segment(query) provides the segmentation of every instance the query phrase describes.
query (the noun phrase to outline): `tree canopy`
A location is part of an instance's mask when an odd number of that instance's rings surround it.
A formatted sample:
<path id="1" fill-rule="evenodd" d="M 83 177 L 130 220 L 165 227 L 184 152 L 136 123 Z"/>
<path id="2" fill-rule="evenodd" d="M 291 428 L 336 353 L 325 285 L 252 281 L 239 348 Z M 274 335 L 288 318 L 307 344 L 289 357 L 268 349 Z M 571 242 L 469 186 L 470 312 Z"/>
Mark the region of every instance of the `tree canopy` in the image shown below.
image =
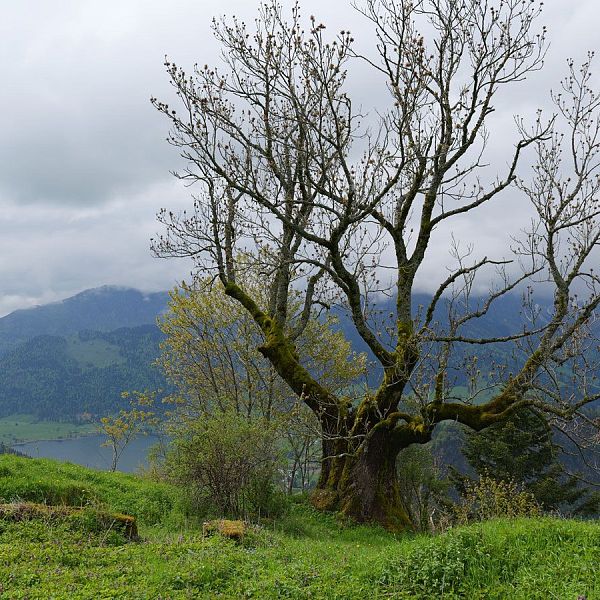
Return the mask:
<path id="1" fill-rule="evenodd" d="M 187 165 L 177 176 L 195 188 L 193 210 L 178 215 L 164 209 L 158 216 L 166 231 L 152 242 L 157 256 L 192 257 L 199 272 L 220 282 L 226 294 L 245 309 L 260 330 L 259 350 L 281 378 L 320 420 L 323 437 L 322 471 L 313 502 L 321 508 L 336 508 L 359 520 L 375 520 L 397 530 L 411 525 L 399 499 L 395 463 L 399 451 L 411 444 L 428 442 L 437 423 L 452 419 L 478 431 L 503 420 L 520 407 L 533 406 L 559 424 L 578 418 L 585 427 L 595 425 L 584 408 L 600 396 L 585 349 L 592 344 L 588 327 L 600 302 L 600 281 L 592 266 L 600 238 L 598 197 L 599 97 L 590 87 L 590 61 L 579 68 L 571 61 L 560 93 L 553 95 L 556 115 L 516 121 L 513 153 L 506 166 L 499 165 L 495 180 L 485 176 L 488 124 L 496 104 L 509 101 L 505 91 L 542 66 L 547 45 L 545 29 L 537 24 L 541 4 L 517 0 L 366 0 L 358 9 L 373 29 L 376 42 L 367 54 L 357 52 L 351 32 L 331 33 L 313 17 L 304 20 L 297 4 L 287 16 L 276 1 L 261 5 L 254 30 L 238 19 L 214 21 L 214 33 L 223 50 L 222 67 L 196 66 L 190 74 L 169 60 L 164 62 L 179 103 L 176 109 L 157 99 L 151 101 L 171 122 L 169 142 L 178 148 Z M 380 364 L 383 373 L 379 386 L 357 398 L 335 391 L 311 371 L 297 341 L 318 312 L 337 303 L 345 306 L 357 331 Z M 427 307 L 412 306 L 414 286 L 442 230 L 449 230 L 490 203 L 499 202 L 510 188 L 535 215 L 526 232 L 500 257 L 480 256 L 465 238 L 450 245 L 453 269 L 441 277 Z M 488 313 L 502 295 L 525 288 L 524 327 L 503 337 L 472 337 L 469 326 Z M 347 75 L 358 63 L 374 72 L 378 108 L 368 113 L 353 101 Z M 488 344 L 509 344 L 515 364 L 479 373 L 470 357 Z M 539 314 L 529 292 L 542 282 L 554 297 L 552 314 Z M 246 288 L 243 278 L 249 253 L 262 277 L 264 295 Z M 375 298 L 387 292 L 394 300 L 394 311 L 383 316 L 373 309 Z M 535 156 L 532 172 L 520 178 L 518 168 L 525 151 Z M 492 271 L 492 284 L 486 298 L 476 298 L 474 290 Z M 463 372 L 470 383 L 468 393 L 456 393 L 455 372 Z M 447 312 L 447 320 L 435 319 L 440 306 Z"/>

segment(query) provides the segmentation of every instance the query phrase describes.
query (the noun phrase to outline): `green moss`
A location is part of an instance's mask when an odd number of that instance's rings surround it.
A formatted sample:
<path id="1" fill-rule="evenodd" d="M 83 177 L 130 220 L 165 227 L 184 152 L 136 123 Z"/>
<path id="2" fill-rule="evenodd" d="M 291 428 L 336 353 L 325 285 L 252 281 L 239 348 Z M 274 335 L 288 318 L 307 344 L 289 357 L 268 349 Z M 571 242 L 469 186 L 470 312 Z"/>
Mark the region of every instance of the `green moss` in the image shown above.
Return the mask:
<path id="1" fill-rule="evenodd" d="M 26 521 L 41 521 L 47 524 L 62 522 L 95 533 L 102 531 L 116 531 L 129 539 L 137 539 L 138 533 L 136 521 L 134 517 L 120 513 L 113 513 L 90 507 L 81 508 L 61 505 L 57 506 L 24 502 L 0 504 L 0 521 L 20 523 Z"/>

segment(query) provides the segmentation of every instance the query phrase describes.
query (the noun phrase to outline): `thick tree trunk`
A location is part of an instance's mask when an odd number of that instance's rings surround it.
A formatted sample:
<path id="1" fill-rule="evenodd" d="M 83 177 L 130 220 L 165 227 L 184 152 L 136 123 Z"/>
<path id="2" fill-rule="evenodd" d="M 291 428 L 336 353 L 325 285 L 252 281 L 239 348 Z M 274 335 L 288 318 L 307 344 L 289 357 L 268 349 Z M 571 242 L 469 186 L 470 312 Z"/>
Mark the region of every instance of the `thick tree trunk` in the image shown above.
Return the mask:
<path id="1" fill-rule="evenodd" d="M 359 522 L 368 522 L 377 523 L 389 530 L 398 532 L 414 528 L 406 511 L 403 507 L 400 498 L 396 468 L 396 459 L 400 449 L 390 437 L 389 433 L 383 430 L 375 430 L 370 433 L 367 439 L 356 452 L 334 453 L 336 449 L 341 450 L 342 442 L 337 441 L 337 449 L 334 442 L 324 443 L 324 456 L 331 457 L 324 460 L 320 480 L 312 496 L 313 506 L 323 510 L 335 510 Z"/>

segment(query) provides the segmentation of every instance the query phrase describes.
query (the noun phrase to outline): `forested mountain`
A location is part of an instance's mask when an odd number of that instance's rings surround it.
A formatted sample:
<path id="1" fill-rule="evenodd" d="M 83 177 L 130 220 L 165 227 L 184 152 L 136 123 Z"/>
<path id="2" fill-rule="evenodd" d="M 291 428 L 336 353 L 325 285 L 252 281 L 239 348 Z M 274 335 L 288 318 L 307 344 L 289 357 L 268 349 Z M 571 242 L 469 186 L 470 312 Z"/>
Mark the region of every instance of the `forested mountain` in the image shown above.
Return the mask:
<path id="1" fill-rule="evenodd" d="M 513 334 L 527 323 L 523 310 L 522 297 L 518 294 L 507 294 L 494 302 L 487 313 L 480 318 L 471 320 L 462 330 L 463 334 L 472 337 L 501 337 Z M 388 298 L 380 300 L 368 310 L 368 321 L 373 327 L 389 321 L 389 314 L 395 310 L 395 298 Z M 368 351 L 368 347 L 351 323 L 347 310 L 334 309 L 345 335 L 352 343 L 355 350 L 360 351 Z M 443 327 L 448 323 L 448 304 L 446 299 L 442 297 L 438 302 L 434 313 L 433 324 Z M 423 294 L 415 294 L 412 298 L 413 314 L 424 315 L 432 299 L 431 295 Z M 551 299 L 541 297 L 537 306 L 543 321 L 544 316 L 551 308 Z M 469 311 L 473 311 L 483 306 L 485 298 L 472 298 L 469 307 Z"/>
<path id="2" fill-rule="evenodd" d="M 166 388 L 164 378 L 152 363 L 158 355 L 162 335 L 156 325 L 157 316 L 167 308 L 168 292 L 146 294 L 134 289 L 105 286 L 85 291 L 59 302 L 14 312 L 0 319 L 0 417 L 17 413 L 32 414 L 42 419 L 73 420 L 86 413 L 106 414 L 123 405 L 121 391 Z"/>
<path id="3" fill-rule="evenodd" d="M 469 338 L 503 338 L 532 327 L 525 314 L 522 298 L 519 294 L 507 294 L 493 302 L 486 314 L 481 317 L 470 320 L 460 329 L 460 335 Z M 483 345 L 456 344 L 453 359 L 457 368 L 451 370 L 458 386 L 464 384 L 465 371 L 459 366 L 466 354 L 478 354 L 480 372 L 486 373 L 493 369 L 492 363 L 506 365 L 512 367 L 511 361 L 522 361 L 524 356 L 512 356 L 514 343 L 496 343 Z M 353 325 L 347 310 L 336 308 L 334 312 L 338 319 L 338 327 L 352 344 L 355 351 L 367 353 L 372 359 L 372 369 L 369 374 L 368 379 L 370 385 L 378 385 L 382 373 L 380 363 L 375 359 L 370 350 Z M 369 324 L 374 330 L 383 331 L 391 313 L 395 310 L 395 298 L 387 298 L 380 301 L 369 309 L 367 316 Z M 448 302 L 443 296 L 437 303 L 431 326 L 438 333 L 447 332 L 448 322 Z M 420 315 L 420 323 L 431 302 L 431 296 L 426 294 L 414 294 L 412 303 L 414 315 Z M 545 322 L 552 309 L 551 299 L 539 297 L 539 302 L 536 306 L 539 321 L 537 326 Z M 473 312 L 482 308 L 486 299 L 474 297 L 470 302 L 467 312 Z"/>
<path id="4" fill-rule="evenodd" d="M 86 413 L 101 415 L 115 411 L 124 404 L 120 396 L 123 390 L 165 389 L 166 383 L 160 372 L 152 363 L 158 355 L 162 334 L 155 325 L 144 325 L 133 328 L 121 328 L 110 332 L 84 331 L 65 337 L 45 335 L 35 337 L 0 356 L 0 417 L 17 413 L 33 414 L 43 419 L 60 420 L 69 420 L 80 418 Z"/>
<path id="5" fill-rule="evenodd" d="M 106 286 L 83 292 L 60 302 L 25 310 L 20 310 L 0 319 L 0 417 L 17 413 L 26 413 L 53 420 L 71 420 L 84 413 L 105 414 L 121 405 L 120 393 L 124 390 L 165 388 L 166 384 L 160 372 L 152 364 L 158 353 L 162 335 L 156 325 L 156 318 L 167 308 L 168 292 L 146 294 L 134 289 Z M 497 301 L 488 315 L 466 328 L 466 335 L 488 337 L 505 336 L 522 327 L 521 300 L 517 295 L 508 295 Z M 356 351 L 367 351 L 366 346 L 344 311 L 338 310 L 339 325 Z M 377 327 L 377 313 L 384 319 L 393 308 L 393 298 L 379 302 L 374 312 L 374 323 Z M 493 356 L 496 361 L 509 360 L 505 345 L 487 349 L 487 357 Z M 429 304 L 430 297 L 423 294 L 414 297 L 413 304 L 415 312 Z M 442 298 L 434 319 L 443 325 L 446 321 L 446 305 Z M 374 367 L 370 379 L 374 385 L 379 375 Z M 481 361 L 485 360 L 486 352 L 480 347 Z"/>
<path id="6" fill-rule="evenodd" d="M 157 315 L 165 310 L 168 298 L 168 292 L 144 293 L 135 289 L 112 286 L 105 286 L 88 290 L 61 301 L 28 309 L 18 310 L 0 319 L 0 356 L 21 343 L 40 335 L 67 336 L 86 330 L 106 332 L 125 327 L 135 327 L 142 325 L 155 324 Z"/>

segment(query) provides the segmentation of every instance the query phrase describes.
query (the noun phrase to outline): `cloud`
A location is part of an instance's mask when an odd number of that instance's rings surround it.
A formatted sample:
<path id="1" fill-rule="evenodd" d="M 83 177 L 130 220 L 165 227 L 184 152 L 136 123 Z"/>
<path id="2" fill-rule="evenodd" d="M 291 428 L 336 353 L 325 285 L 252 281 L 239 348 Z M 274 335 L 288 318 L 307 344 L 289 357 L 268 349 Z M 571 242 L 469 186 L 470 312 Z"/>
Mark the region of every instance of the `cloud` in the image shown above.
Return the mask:
<path id="1" fill-rule="evenodd" d="M 189 266 L 183 261 L 167 261 L 150 257 L 149 238 L 158 230 L 154 215 L 164 202 L 176 210 L 187 198 L 174 180 L 116 198 L 101 205 L 82 209 L 78 207 L 31 204 L 24 206 L 12 204 L 5 206 L 0 219 L 0 229 L 4 232 L 0 239 L 0 256 L 13 259 L 0 261 L 0 279 L 2 286 L 0 297 L 0 315 L 15 309 L 64 298 L 84 289 L 105 284 L 133 286 L 150 291 L 167 289 L 188 276 Z"/>
<path id="2" fill-rule="evenodd" d="M 183 261 L 158 261 L 149 254 L 149 237 L 158 229 L 153 216 L 160 206 L 174 207 L 188 203 L 189 190 L 171 180 L 168 171 L 178 166 L 177 154 L 164 140 L 169 125 L 149 104 L 151 94 L 165 99 L 172 95 L 163 66 L 164 55 L 189 68 L 194 62 L 215 64 L 220 52 L 210 33 L 211 16 L 234 13 L 251 23 L 258 3 L 241 0 L 126 0 L 66 0 L 59 2 L 24 0 L 5 3 L 0 29 L 2 92 L 0 99 L 0 282 L 0 313 L 31 304 L 60 298 L 85 288 L 110 283 L 153 289 L 167 288 L 191 267 Z M 565 55 L 584 60 L 586 50 L 596 43 L 597 9 L 594 0 L 582 0 L 572 3 L 552 2 L 541 19 L 550 29 L 551 46 L 545 69 L 508 93 L 505 104 L 498 106 L 490 146 L 490 158 L 504 167 L 513 141 L 512 112 L 533 115 L 535 107 L 546 102 L 547 92 L 565 74 Z M 506 202 L 519 202 L 514 199 L 503 201 L 475 222 L 467 220 L 457 226 L 456 232 L 499 251 L 506 247 L 506 231 L 515 228 L 517 212 L 506 210 Z M 332 32 L 350 28 L 361 45 L 371 44 L 368 23 L 344 0 L 327 3 L 311 0 L 303 3 L 303 14 L 315 14 Z M 375 82 L 363 67 L 351 80 L 358 102 L 366 107 L 378 103 Z M 431 274 L 446 252 L 442 247 L 431 261 Z M 444 247 L 449 236 L 439 237 Z"/>

